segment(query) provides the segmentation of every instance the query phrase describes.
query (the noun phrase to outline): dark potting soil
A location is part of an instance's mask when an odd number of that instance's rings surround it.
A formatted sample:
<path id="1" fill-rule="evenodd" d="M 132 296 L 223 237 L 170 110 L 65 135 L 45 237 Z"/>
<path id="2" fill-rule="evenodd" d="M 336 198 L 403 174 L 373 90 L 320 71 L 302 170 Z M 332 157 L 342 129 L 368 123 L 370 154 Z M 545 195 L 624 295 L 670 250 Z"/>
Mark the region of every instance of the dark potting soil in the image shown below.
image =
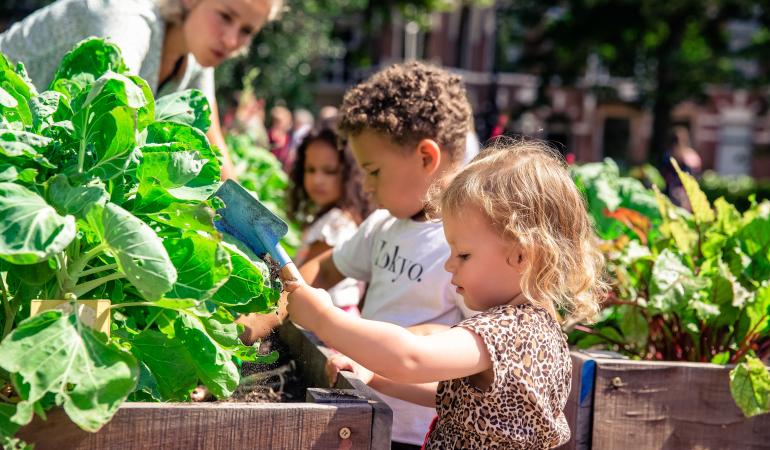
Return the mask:
<path id="1" fill-rule="evenodd" d="M 241 369 L 241 383 L 231 397 L 222 401 L 229 402 L 304 402 L 308 385 L 302 377 L 295 361 L 291 359 L 289 349 L 278 338 L 274 332 L 260 343 L 259 354 L 267 354 L 273 351 L 278 352 L 279 358 L 274 364 L 243 363 Z"/>

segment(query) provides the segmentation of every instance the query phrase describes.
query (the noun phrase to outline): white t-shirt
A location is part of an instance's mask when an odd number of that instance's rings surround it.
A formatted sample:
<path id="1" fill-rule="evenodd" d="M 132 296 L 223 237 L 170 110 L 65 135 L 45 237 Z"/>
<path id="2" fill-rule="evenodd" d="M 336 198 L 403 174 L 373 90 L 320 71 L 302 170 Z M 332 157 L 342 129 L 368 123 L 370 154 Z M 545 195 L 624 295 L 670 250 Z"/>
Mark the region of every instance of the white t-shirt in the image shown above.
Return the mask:
<path id="1" fill-rule="evenodd" d="M 426 323 L 453 325 L 473 313 L 465 308 L 462 300 L 450 283 L 451 276 L 443 267 L 450 251 L 440 222 L 418 222 L 407 219 L 397 219 L 385 210 L 377 210 L 366 219 L 352 238 L 334 248 L 333 259 L 336 267 L 343 275 L 369 283 L 362 314 L 363 318 L 388 322 L 405 327 Z M 420 406 L 381 394 L 380 395 L 393 411 L 393 441 L 418 445 L 422 444 L 431 421 L 436 414 L 435 409 Z"/>
<path id="2" fill-rule="evenodd" d="M 304 260 L 310 246 L 316 242 L 323 242 L 333 247 L 349 239 L 356 233 L 358 226 L 350 215 L 338 208 L 333 208 L 312 223 L 304 232 L 302 238 L 302 245 L 297 254 L 297 261 Z M 340 307 L 354 306 L 358 304 L 363 290 L 360 282 L 352 278 L 346 278 L 328 290 L 335 306 Z"/>

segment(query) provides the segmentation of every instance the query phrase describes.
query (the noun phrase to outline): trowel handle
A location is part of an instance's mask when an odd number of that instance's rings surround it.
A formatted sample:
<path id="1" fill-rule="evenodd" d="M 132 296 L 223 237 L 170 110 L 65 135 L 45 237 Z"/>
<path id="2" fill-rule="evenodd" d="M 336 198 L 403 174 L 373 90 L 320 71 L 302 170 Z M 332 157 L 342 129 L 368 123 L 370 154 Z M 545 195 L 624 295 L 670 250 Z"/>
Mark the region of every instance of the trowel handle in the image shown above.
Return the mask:
<path id="1" fill-rule="evenodd" d="M 282 247 L 279 242 L 275 247 L 273 256 L 277 261 L 281 267 L 280 274 L 282 280 L 286 281 L 290 281 L 294 280 L 304 284 L 304 280 L 297 267 Z"/>
<path id="2" fill-rule="evenodd" d="M 297 267 L 294 263 L 290 261 L 290 262 L 285 265 L 281 268 L 280 274 L 282 281 L 295 281 L 305 284 L 304 280 Z"/>

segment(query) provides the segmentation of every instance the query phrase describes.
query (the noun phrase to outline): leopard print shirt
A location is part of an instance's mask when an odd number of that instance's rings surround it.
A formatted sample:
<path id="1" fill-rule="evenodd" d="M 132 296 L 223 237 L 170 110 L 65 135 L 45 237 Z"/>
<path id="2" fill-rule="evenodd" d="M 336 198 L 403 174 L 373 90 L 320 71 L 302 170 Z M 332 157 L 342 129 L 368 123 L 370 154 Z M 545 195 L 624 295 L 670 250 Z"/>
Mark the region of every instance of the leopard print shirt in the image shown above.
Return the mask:
<path id="1" fill-rule="evenodd" d="M 483 391 L 471 385 L 467 378 L 439 382 L 437 393 L 437 407 L 438 419 L 428 438 L 424 448 L 428 450 L 465 449 L 543 449 L 557 446 L 569 441 L 570 431 L 563 411 L 571 386 L 571 360 L 567 343 L 559 325 L 545 309 L 528 304 L 514 306 L 502 305 L 465 320 L 457 325 L 473 331 L 482 338 L 492 359 L 494 378 L 489 390 Z"/>

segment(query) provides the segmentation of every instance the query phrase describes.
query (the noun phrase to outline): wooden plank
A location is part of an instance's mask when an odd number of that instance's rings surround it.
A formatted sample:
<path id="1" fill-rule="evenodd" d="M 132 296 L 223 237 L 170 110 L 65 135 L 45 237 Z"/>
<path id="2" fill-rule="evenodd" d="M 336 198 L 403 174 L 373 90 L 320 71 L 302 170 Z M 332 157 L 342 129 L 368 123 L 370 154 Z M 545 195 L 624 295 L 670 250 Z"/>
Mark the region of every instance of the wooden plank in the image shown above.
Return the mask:
<path id="1" fill-rule="evenodd" d="M 388 405 L 378 397 L 374 391 L 357 378 L 351 372 L 342 372 L 338 380 L 338 386 L 356 389 L 357 392 L 365 392 L 369 399 L 369 403 L 372 408 L 372 417 L 371 448 L 374 450 L 385 449 L 389 449 L 391 445 L 392 435 L 392 411 Z"/>
<path id="2" fill-rule="evenodd" d="M 299 364 L 305 378 L 311 381 L 313 386 L 328 386 L 328 380 L 325 373 L 326 361 L 333 351 L 328 348 L 311 332 L 301 330 L 290 322 L 286 322 L 279 328 L 279 335 L 294 353 L 293 357 Z M 392 410 L 377 396 L 376 392 L 358 379 L 351 372 L 342 372 L 334 387 L 339 389 L 352 390 L 366 399 L 371 409 L 371 449 L 390 449 L 392 430 Z"/>
<path id="3" fill-rule="evenodd" d="M 325 372 L 325 366 L 329 349 L 322 350 L 319 348 L 322 344 L 315 335 L 308 331 L 301 330 L 295 325 L 287 320 L 278 330 L 280 339 L 288 346 L 293 358 L 297 363 L 301 371 L 303 376 L 310 386 L 317 387 L 330 387 Z"/>
<path id="4" fill-rule="evenodd" d="M 364 404 L 347 404 L 342 408 L 330 405 L 302 404 L 210 403 L 183 404 L 127 403 L 120 408 L 110 423 L 96 433 L 86 433 L 75 426 L 61 410 L 54 410 L 45 422 L 38 419 L 20 431 L 19 437 L 35 444 L 38 450 L 54 449 L 93 450 L 144 450 L 149 448 L 200 449 L 337 449 L 342 448 L 369 449 L 371 440 L 371 406 Z M 345 440 L 340 435 L 344 428 L 348 429 Z"/>
<path id="5" fill-rule="evenodd" d="M 124 403 L 111 421 L 97 433 L 89 433 L 79 430 L 60 409 L 49 412 L 47 422 L 35 417 L 33 423 L 22 429 L 18 437 L 36 445 L 36 449 L 73 449 L 80 450 L 169 448 L 194 449 L 377 449 L 390 447 L 391 411 L 364 383 L 342 376 L 343 388 L 350 393 L 350 401 L 316 403 Z M 289 324 L 281 328 L 281 337 L 289 347 L 302 372 L 311 386 L 328 386 L 324 372 L 328 349 L 317 346 L 315 337 Z M 324 400 L 323 389 L 310 390 L 310 400 Z"/>
<path id="6" fill-rule="evenodd" d="M 767 449 L 770 445 L 770 415 L 745 418 L 732 399 L 729 389 L 729 368 L 712 364 L 626 361 L 596 359 L 592 447 L 597 450 L 614 449 Z"/>
<path id="7" fill-rule="evenodd" d="M 591 357 L 584 353 L 572 351 L 571 355 L 572 359 L 572 382 L 569 397 L 564 412 L 570 428 L 570 441 L 556 449 L 560 450 L 589 450 L 591 446 L 591 425 L 593 405 L 593 390 L 595 374 L 595 363 Z"/>

